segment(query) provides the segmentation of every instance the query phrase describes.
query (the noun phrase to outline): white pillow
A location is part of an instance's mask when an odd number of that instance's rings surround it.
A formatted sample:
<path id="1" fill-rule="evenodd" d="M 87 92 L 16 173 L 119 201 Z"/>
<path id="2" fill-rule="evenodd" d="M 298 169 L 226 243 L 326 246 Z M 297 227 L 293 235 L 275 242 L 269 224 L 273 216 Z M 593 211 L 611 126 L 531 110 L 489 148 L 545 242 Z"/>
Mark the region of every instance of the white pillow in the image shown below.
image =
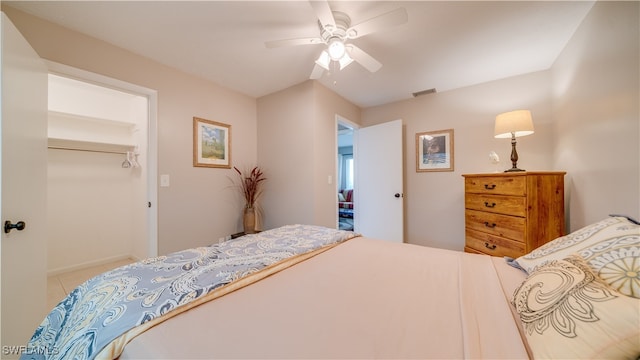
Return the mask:
<path id="1" fill-rule="evenodd" d="M 558 238 L 536 249 L 531 252 L 516 259 L 517 265 L 528 273 L 538 266 L 548 261 L 553 260 L 562 259 L 570 254 L 578 252 L 586 248 L 596 249 L 598 244 L 611 243 L 619 244 L 615 246 L 640 244 L 640 225 L 636 225 L 624 217 L 608 217 L 606 219 L 584 227 L 567 235 Z"/>
<path id="2" fill-rule="evenodd" d="M 640 300 L 620 294 L 597 277 L 580 256 L 572 256 L 562 260 L 553 260 L 534 269 L 528 277 L 514 293 L 512 301 L 525 329 L 525 336 L 535 359 L 555 359 L 637 359 L 640 354 Z"/>

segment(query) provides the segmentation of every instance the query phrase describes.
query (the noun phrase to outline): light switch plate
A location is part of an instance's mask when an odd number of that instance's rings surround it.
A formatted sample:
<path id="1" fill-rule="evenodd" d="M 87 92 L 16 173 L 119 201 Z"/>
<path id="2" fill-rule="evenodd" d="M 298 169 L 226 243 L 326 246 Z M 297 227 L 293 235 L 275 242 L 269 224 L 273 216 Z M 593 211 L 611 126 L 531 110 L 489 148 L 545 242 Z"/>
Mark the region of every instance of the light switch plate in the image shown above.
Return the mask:
<path id="1" fill-rule="evenodd" d="M 160 186 L 163 187 L 169 187 L 170 185 L 170 177 L 168 174 L 164 174 L 160 176 Z"/>

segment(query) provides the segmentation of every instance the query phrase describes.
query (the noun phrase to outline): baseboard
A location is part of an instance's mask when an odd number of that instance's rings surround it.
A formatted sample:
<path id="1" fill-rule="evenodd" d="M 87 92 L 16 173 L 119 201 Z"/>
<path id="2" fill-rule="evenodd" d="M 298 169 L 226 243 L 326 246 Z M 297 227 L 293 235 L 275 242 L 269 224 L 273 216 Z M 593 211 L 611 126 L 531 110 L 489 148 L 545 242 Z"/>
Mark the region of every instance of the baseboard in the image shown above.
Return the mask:
<path id="1" fill-rule="evenodd" d="M 62 267 L 54 269 L 49 269 L 47 272 L 47 276 L 55 276 L 67 272 L 80 270 L 91 267 L 96 266 L 102 265 L 113 262 L 121 260 L 131 259 L 135 261 L 140 261 L 135 256 L 126 254 L 122 254 L 124 255 L 119 255 L 101 259 L 78 264 L 70 266 Z"/>

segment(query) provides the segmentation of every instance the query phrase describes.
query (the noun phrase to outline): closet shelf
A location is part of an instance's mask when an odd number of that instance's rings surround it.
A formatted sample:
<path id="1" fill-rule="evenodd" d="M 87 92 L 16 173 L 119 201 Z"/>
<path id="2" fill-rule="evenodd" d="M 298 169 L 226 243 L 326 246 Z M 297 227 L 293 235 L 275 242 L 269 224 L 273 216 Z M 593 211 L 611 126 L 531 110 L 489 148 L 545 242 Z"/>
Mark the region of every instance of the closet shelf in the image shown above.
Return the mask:
<path id="1" fill-rule="evenodd" d="M 96 124 L 100 124 L 106 126 L 128 128 L 132 130 L 136 128 L 136 124 L 126 121 L 111 119 L 95 117 L 86 115 L 81 115 L 57 111 L 48 110 L 49 118 L 58 119 L 64 119 L 68 121 L 85 122 L 91 122 Z"/>
<path id="2" fill-rule="evenodd" d="M 130 144 L 121 144 L 86 141 L 69 139 L 53 138 L 48 138 L 48 148 L 52 149 L 71 150 L 78 151 L 99 152 L 104 153 L 125 154 L 129 151 L 134 151 L 137 146 Z"/>

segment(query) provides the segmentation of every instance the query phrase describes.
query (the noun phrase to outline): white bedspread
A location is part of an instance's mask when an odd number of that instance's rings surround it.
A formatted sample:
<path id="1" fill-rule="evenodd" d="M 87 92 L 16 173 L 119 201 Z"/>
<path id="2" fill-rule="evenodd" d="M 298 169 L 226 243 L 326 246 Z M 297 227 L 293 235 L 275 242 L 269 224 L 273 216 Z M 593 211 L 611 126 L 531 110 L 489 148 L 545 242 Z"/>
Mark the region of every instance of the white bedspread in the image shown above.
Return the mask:
<path id="1" fill-rule="evenodd" d="M 127 345 L 120 359 L 231 359 L 260 359 L 273 358 L 284 359 L 391 358 L 450 359 L 473 358 L 512 359 L 527 358 L 527 353 L 508 303 L 496 269 L 497 263 L 508 267 L 499 270 L 520 278 L 516 271 L 490 257 L 362 238 L 356 238 L 265 279 L 174 317 L 138 336 Z"/>

